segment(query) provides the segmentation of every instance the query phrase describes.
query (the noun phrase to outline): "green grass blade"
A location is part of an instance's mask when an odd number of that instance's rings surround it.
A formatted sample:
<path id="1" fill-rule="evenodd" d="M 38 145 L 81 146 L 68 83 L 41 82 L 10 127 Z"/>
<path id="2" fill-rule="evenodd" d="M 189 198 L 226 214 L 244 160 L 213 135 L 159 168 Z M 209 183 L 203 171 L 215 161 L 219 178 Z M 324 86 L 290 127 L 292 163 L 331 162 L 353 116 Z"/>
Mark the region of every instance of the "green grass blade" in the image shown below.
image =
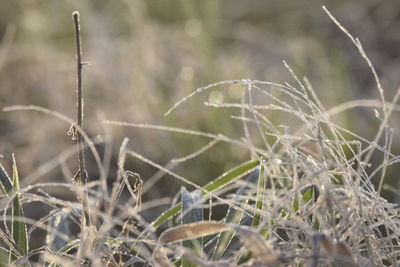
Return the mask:
<path id="1" fill-rule="evenodd" d="M 298 197 L 297 195 L 295 196 L 294 197 L 292 201 L 292 209 L 294 213 L 297 213 L 300 209 L 299 195 Z"/>
<path id="2" fill-rule="evenodd" d="M 154 221 L 153 220 L 152 226 L 156 228 L 160 226 L 163 223 L 172 217 L 180 212 L 181 208 L 181 204 L 178 204 L 173 207 L 169 209 L 163 213 Z"/>
<path id="3" fill-rule="evenodd" d="M 301 192 L 301 196 L 295 196 L 292 202 L 292 208 L 294 212 L 298 212 L 300 209 L 302 204 L 303 205 L 307 204 L 312 200 L 313 200 L 315 193 L 316 193 L 314 189 L 316 187 L 312 184 L 310 184 L 301 189 L 300 194 Z"/>
<path id="4" fill-rule="evenodd" d="M 22 250 L 25 255 L 28 251 L 28 238 L 26 224 L 21 219 L 15 220 L 13 218 L 24 218 L 21 202 L 20 196 L 18 192 L 19 190 L 19 179 L 17 167 L 14 155 L 13 156 L 13 191 L 18 193 L 13 199 L 12 210 L 12 224 L 11 233 L 14 241 Z M 15 260 L 15 255 L 10 251 L 10 260 Z"/>
<path id="5" fill-rule="evenodd" d="M 216 260 L 220 258 L 226 250 L 231 242 L 236 231 L 227 231 L 221 233 L 218 238 L 217 243 L 213 252 L 212 259 Z M 242 186 L 237 190 L 235 195 L 237 199 L 238 199 L 246 193 L 250 187 L 251 184 L 255 184 L 259 175 L 259 170 L 258 168 L 252 172 L 248 177 L 246 181 L 246 184 Z M 235 209 L 235 208 L 230 206 L 225 217 L 225 223 L 235 224 L 239 224 L 244 215 L 243 211 Z M 247 203 L 248 199 L 243 202 Z"/>
<path id="6" fill-rule="evenodd" d="M 12 191 L 12 186 L 13 188 L 12 182 L 9 176 L 2 165 L 0 163 L 0 182 L 2 187 L 4 191 L 7 195 Z"/>
<path id="7" fill-rule="evenodd" d="M 316 195 L 315 185 L 311 184 L 306 186 L 301 190 L 301 195 L 302 193 L 304 203 L 307 203 L 311 201 L 314 197 L 314 195 Z"/>
<path id="8" fill-rule="evenodd" d="M 238 179 L 242 177 L 251 171 L 258 166 L 259 162 L 259 160 L 252 160 L 241 165 L 225 173 L 216 179 L 205 186 L 204 189 L 205 193 L 209 192 L 213 192 L 227 185 L 232 183 Z"/>
<path id="9" fill-rule="evenodd" d="M 79 245 L 81 241 L 80 239 L 77 239 L 73 240 L 69 242 L 62 248 L 57 252 L 59 253 L 67 253 L 73 249 L 76 249 Z"/>
<path id="10" fill-rule="evenodd" d="M 256 209 L 253 220 L 253 226 L 255 227 L 259 225 L 261 220 L 261 212 L 263 207 L 263 203 L 265 195 L 266 178 L 265 173 L 264 164 L 261 164 L 258 180 L 257 193 L 256 198 L 256 202 L 255 207 Z"/>
<path id="11" fill-rule="evenodd" d="M 203 208 L 201 207 L 202 201 L 202 194 L 200 190 L 196 190 L 192 192 L 188 192 L 186 188 L 182 186 L 181 191 L 181 214 L 183 214 L 181 224 L 188 224 L 197 222 L 203 220 Z M 203 238 L 199 238 L 195 240 L 189 240 L 181 242 L 183 248 L 191 251 L 198 256 L 202 256 L 202 250 Z M 182 259 L 182 267 L 192 267 L 197 266 L 186 259 Z"/>
<path id="12" fill-rule="evenodd" d="M 205 186 L 203 190 L 203 196 L 209 193 L 215 192 L 217 190 L 225 186 L 234 182 L 253 170 L 259 164 L 259 160 L 253 160 L 242 164 L 223 174 L 219 177 Z M 160 215 L 155 221 L 153 221 L 151 225 L 156 228 L 169 219 L 180 212 L 181 208 L 181 204 L 178 204 Z"/>

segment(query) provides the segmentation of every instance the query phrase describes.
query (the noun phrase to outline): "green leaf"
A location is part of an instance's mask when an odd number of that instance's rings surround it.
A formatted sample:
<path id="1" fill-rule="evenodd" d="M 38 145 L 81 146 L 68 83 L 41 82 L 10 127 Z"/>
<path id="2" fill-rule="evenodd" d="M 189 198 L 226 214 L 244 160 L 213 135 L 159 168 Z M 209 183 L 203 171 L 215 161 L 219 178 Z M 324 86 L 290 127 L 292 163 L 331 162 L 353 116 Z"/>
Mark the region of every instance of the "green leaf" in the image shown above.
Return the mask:
<path id="1" fill-rule="evenodd" d="M 292 205 L 293 211 L 296 212 L 300 210 L 300 205 L 302 204 L 306 204 L 310 202 L 313 199 L 315 190 L 314 191 L 315 186 L 312 184 L 308 185 L 307 185 L 300 190 L 300 191 L 302 198 L 299 197 L 301 196 L 296 195 L 293 200 Z M 303 201 L 300 203 L 301 199 Z"/>
<path id="2" fill-rule="evenodd" d="M 259 160 L 252 160 L 241 165 L 225 173 L 213 181 L 208 184 L 204 187 L 204 191 L 205 193 L 209 192 L 213 192 L 227 185 L 232 183 L 238 179 L 242 177 L 251 171 L 255 168 L 256 168 L 259 163 Z"/>
<path id="3" fill-rule="evenodd" d="M 221 233 L 218 238 L 217 243 L 213 252 L 212 258 L 215 260 L 220 258 L 226 250 L 231 242 L 236 231 L 227 231 Z M 236 192 L 235 196 L 236 200 L 235 202 L 239 202 L 240 197 L 247 193 L 250 188 L 250 184 L 255 184 L 259 175 L 259 170 L 258 168 L 252 172 L 248 177 L 245 185 L 241 186 Z M 238 210 L 231 206 L 229 208 L 225 217 L 225 223 L 235 224 L 238 225 L 243 217 L 244 213 L 242 210 Z M 244 203 L 248 203 L 248 197 L 244 202 Z"/>
<path id="4" fill-rule="evenodd" d="M 246 263 L 250 261 L 252 257 L 253 256 L 251 250 L 250 252 L 246 252 L 245 254 L 241 256 L 237 262 L 237 265 L 240 265 Z"/>
<path id="5" fill-rule="evenodd" d="M 156 228 L 160 226 L 163 223 L 172 217 L 180 212 L 181 208 L 181 204 L 178 204 L 173 207 L 169 209 L 163 213 L 154 221 L 153 220 L 152 226 Z"/>
<path id="6" fill-rule="evenodd" d="M 261 221 L 261 212 L 263 207 L 263 203 L 265 196 L 266 178 L 265 171 L 265 167 L 263 163 L 263 160 L 261 160 L 260 173 L 259 171 L 257 189 L 255 208 L 255 211 L 252 224 L 254 228 L 255 227 L 259 226 L 259 225 Z M 247 257 L 252 257 L 251 253 L 248 253 L 243 255 L 243 254 L 238 257 L 238 263 L 244 261 L 242 262 L 246 262 L 250 259 Z M 260 236 L 266 236 L 268 230 L 264 228 L 265 229 L 261 229 Z"/>
<path id="7" fill-rule="evenodd" d="M 292 208 L 295 213 L 299 211 L 300 207 L 299 201 L 297 195 L 296 195 L 293 200 L 292 203 Z"/>
<path id="8" fill-rule="evenodd" d="M 315 218 L 315 220 L 313 224 L 313 229 L 317 231 L 320 231 L 321 230 L 320 223 L 318 219 L 319 218 Z"/>
<path id="9" fill-rule="evenodd" d="M 14 155 L 13 156 L 13 192 L 16 194 L 13 200 L 12 209 L 12 222 L 11 233 L 14 241 L 22 250 L 25 255 L 28 251 L 28 238 L 26 225 L 23 219 L 24 218 L 22 206 L 20 197 L 19 188 L 19 179 L 17 167 Z M 10 261 L 15 260 L 16 258 L 14 253 L 10 249 Z"/>
<path id="10" fill-rule="evenodd" d="M 311 201 L 314 195 L 314 187 L 315 186 L 311 185 L 303 189 L 301 193 L 302 193 L 304 203 L 307 203 Z"/>
<path id="11" fill-rule="evenodd" d="M 214 192 L 221 188 L 234 182 L 253 170 L 259 164 L 259 160 L 252 160 L 236 167 L 229 171 L 223 174 L 219 177 L 205 186 L 203 190 L 203 196 L 209 193 Z M 151 225 L 156 228 L 157 228 L 163 223 L 172 217 L 180 212 L 181 208 L 181 203 L 176 205 L 160 215 L 155 221 L 153 221 Z"/>

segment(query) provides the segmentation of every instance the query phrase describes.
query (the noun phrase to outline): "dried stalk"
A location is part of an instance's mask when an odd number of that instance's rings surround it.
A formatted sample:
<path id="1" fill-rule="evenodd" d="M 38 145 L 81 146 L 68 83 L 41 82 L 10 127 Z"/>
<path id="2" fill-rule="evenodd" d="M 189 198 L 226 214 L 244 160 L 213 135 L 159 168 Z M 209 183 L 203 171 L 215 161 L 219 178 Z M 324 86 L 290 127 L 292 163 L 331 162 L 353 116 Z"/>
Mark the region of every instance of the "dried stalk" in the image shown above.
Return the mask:
<path id="1" fill-rule="evenodd" d="M 89 210 L 87 189 L 84 186 L 88 177 L 85 165 L 85 150 L 82 135 L 80 131 L 83 131 L 83 108 L 84 104 L 83 100 L 82 77 L 82 68 L 86 63 L 82 61 L 82 55 L 81 38 L 80 29 L 79 12 L 75 11 L 72 15 L 74 24 L 76 44 L 77 72 L 77 125 L 73 131 L 73 138 L 75 136 L 78 147 L 78 159 L 79 169 L 73 179 L 75 183 L 83 186 L 83 190 L 80 190 L 77 195 L 82 204 L 81 237 L 81 244 L 78 253 L 79 258 L 83 258 L 85 257 L 90 246 L 90 238 L 85 234 L 91 226 L 90 210 Z M 75 129 L 79 127 L 79 131 Z"/>

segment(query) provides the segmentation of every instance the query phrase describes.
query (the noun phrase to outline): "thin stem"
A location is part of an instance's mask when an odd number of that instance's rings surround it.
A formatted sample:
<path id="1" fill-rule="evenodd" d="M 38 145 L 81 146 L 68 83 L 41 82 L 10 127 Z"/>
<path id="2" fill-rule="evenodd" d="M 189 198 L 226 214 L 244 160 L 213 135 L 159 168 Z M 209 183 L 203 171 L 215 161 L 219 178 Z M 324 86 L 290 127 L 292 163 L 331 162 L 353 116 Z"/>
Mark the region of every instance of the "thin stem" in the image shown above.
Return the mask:
<path id="1" fill-rule="evenodd" d="M 82 57 L 81 38 L 80 31 L 79 12 L 73 12 L 73 17 L 75 32 L 76 43 L 77 73 L 77 111 L 78 109 L 77 118 L 78 126 L 83 129 L 83 101 L 82 78 L 82 69 L 83 65 L 82 61 Z M 81 133 L 77 130 L 76 137 L 78 148 L 78 152 L 79 172 L 76 178 L 80 184 L 85 184 L 87 177 L 85 165 L 84 145 L 83 145 Z"/>
<path id="2" fill-rule="evenodd" d="M 72 15 L 74 24 L 76 43 L 77 72 L 77 115 L 78 127 L 83 131 L 83 107 L 84 103 L 83 101 L 82 78 L 82 66 L 83 68 L 82 55 L 81 40 L 79 16 L 79 12 L 75 11 Z M 81 234 L 81 240 L 78 252 L 78 259 L 84 260 L 90 252 L 91 243 L 88 235 L 91 223 L 88 201 L 88 195 L 85 187 L 77 193 L 78 198 L 82 204 Z M 85 167 L 85 160 L 83 139 L 80 131 L 74 131 L 76 134 L 76 139 L 78 147 L 78 157 L 79 169 L 74 178 L 74 182 L 83 186 L 86 184 L 87 174 Z"/>
<path id="3" fill-rule="evenodd" d="M 83 100 L 82 77 L 82 69 L 84 64 L 82 61 L 82 57 L 81 38 L 80 29 L 79 12 L 76 11 L 72 13 L 74 25 L 76 44 L 77 71 L 77 115 L 78 127 L 83 131 L 83 107 L 84 103 Z M 74 178 L 74 182 L 85 186 L 87 178 L 87 172 L 85 166 L 85 150 L 82 135 L 80 131 L 76 131 L 76 139 L 78 147 L 78 157 L 79 169 L 77 173 Z M 83 192 L 78 193 L 78 197 L 81 202 L 83 207 L 82 214 L 82 230 L 85 225 L 90 227 L 91 222 L 88 204 L 88 197 L 87 192 L 84 188 Z"/>

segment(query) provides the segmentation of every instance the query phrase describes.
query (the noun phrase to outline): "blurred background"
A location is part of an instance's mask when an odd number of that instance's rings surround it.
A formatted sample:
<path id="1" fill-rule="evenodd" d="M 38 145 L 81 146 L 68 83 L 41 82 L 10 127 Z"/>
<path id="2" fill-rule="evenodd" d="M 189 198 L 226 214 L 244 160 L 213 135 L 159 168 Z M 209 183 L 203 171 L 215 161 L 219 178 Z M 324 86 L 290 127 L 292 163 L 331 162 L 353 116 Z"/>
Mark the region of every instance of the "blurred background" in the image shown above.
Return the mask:
<path id="1" fill-rule="evenodd" d="M 199 87 L 222 80 L 253 79 L 282 83 L 286 81 L 295 84 L 292 77 L 282 64 L 282 60 L 286 60 L 299 77 L 307 76 L 327 110 L 344 102 L 359 99 L 379 99 L 373 75 L 355 47 L 328 17 L 320 6 L 325 5 L 350 32 L 360 39 L 380 77 L 387 99 L 391 100 L 400 83 L 400 0 L 329 1 L 311 0 L 307 1 L 219 0 L 172 0 L 168 1 L 122 0 L 111 1 L 99 0 L 52 1 L 48 0 L 2 0 L 0 4 L 0 106 L 19 105 L 39 105 L 76 119 L 76 69 L 72 12 L 78 10 L 81 15 L 83 58 L 92 64 L 84 69 L 85 129 L 96 140 L 105 140 L 105 130 L 112 134 L 113 167 L 110 172 L 110 182 L 115 175 L 116 157 L 124 136 L 130 139 L 128 147 L 162 165 L 168 163 L 170 159 L 188 155 L 208 143 L 208 139 L 157 131 L 106 125 L 101 123 L 105 119 L 141 123 L 165 125 L 222 134 L 239 139 L 244 136 L 241 122 L 230 118 L 231 115 L 240 115 L 240 111 L 204 107 L 203 102 L 240 102 L 241 88 L 236 86 L 224 86 L 213 89 L 191 99 L 166 118 L 163 114 L 182 97 Z M 0 161 L 10 171 L 11 154 L 15 153 L 22 179 L 36 173 L 35 182 L 64 181 L 69 179 L 65 173 L 76 173 L 75 155 L 66 160 L 63 168 L 58 166 L 49 172 L 41 172 L 40 166 L 56 158 L 74 144 L 67 134 L 69 127 L 66 123 L 47 115 L 35 112 L 0 112 Z M 248 151 L 220 143 L 208 152 L 177 167 L 176 172 L 202 185 L 233 166 L 250 158 Z M 370 140 L 374 137 L 380 122 L 375 117 L 373 109 L 358 108 L 334 117 L 334 121 Z M 182 184 L 166 176 L 152 187 L 144 198 L 173 196 Z M 145 183 L 157 170 L 128 156 L 126 167 L 140 174 Z M 393 153 L 399 153 L 398 122 L 394 118 L 390 123 L 395 130 Z M 390 166 L 386 180 L 395 185 L 399 170 Z M 96 179 L 96 171 L 94 167 L 89 170 L 92 179 Z M 269 118 L 279 125 L 281 117 Z M 384 195 L 394 201 L 394 196 L 385 191 Z M 100 142 L 99 151 L 103 153 L 104 146 Z M 57 194 L 68 196 L 66 192 L 53 192 Z"/>

